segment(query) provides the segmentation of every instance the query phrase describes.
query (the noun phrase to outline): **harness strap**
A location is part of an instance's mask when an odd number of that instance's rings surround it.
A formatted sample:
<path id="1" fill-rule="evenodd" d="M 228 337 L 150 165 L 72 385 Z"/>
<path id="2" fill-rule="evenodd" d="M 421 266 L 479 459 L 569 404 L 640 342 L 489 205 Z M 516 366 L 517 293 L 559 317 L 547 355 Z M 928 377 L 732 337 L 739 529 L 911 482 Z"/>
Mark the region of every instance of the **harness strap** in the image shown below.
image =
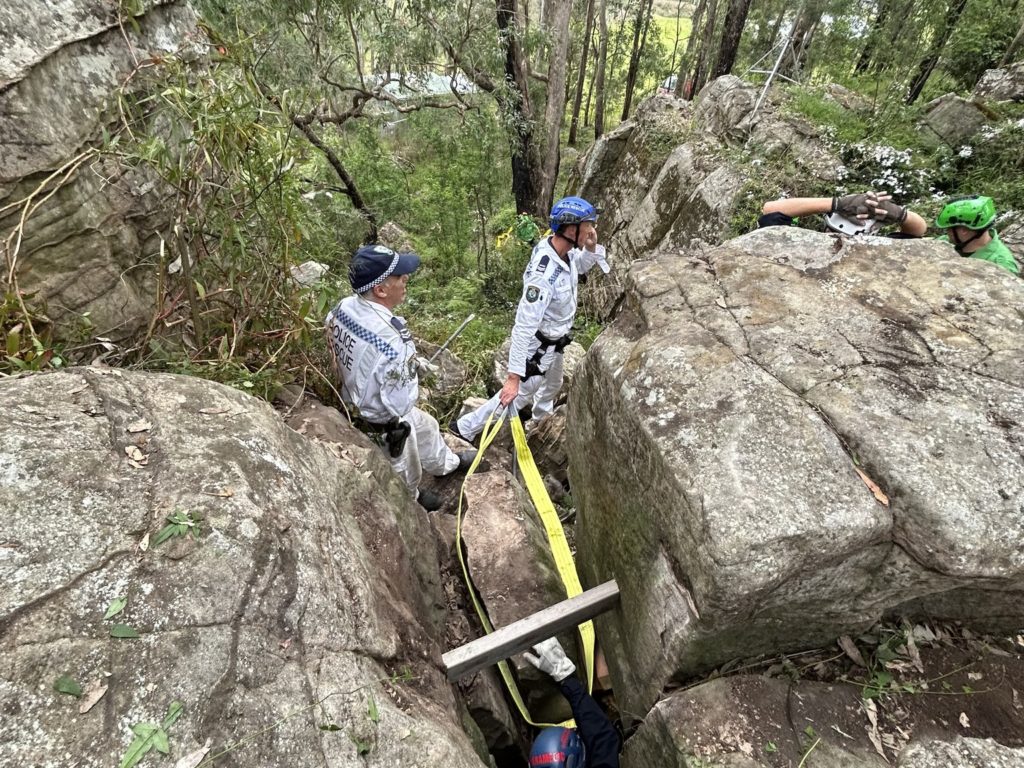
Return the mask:
<path id="1" fill-rule="evenodd" d="M 538 330 L 534 335 L 540 342 L 540 344 L 535 352 L 527 361 L 525 368 L 525 375 L 522 380 L 525 381 L 536 375 L 541 375 L 546 372 L 540 369 L 540 363 L 548 349 L 553 348 L 556 354 L 562 354 L 564 350 L 573 340 L 572 334 L 567 334 L 557 339 L 553 339 L 548 337 Z"/>

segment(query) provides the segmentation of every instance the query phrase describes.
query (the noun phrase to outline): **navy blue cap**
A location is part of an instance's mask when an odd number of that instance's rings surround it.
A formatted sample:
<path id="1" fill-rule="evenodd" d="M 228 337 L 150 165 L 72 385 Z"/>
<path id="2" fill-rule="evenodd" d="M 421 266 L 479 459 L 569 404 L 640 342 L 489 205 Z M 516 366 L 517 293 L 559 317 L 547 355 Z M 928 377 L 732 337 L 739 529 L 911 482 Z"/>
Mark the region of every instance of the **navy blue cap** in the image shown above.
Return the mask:
<path id="1" fill-rule="evenodd" d="M 420 259 L 417 254 L 410 252 L 399 254 L 384 245 L 364 245 L 357 250 L 352 259 L 349 270 L 350 283 L 355 293 L 362 294 L 379 285 L 390 276 L 399 276 L 413 273 L 420 266 Z"/>

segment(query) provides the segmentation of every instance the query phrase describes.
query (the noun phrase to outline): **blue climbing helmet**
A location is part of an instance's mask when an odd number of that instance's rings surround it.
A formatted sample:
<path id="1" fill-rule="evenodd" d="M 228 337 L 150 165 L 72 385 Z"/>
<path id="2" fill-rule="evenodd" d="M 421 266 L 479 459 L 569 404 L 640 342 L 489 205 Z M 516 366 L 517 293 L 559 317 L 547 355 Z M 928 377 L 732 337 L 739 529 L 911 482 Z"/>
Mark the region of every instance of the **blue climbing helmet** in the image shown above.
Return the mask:
<path id="1" fill-rule="evenodd" d="M 583 768 L 585 755 L 583 743 L 575 729 L 560 727 L 550 727 L 542 730 L 533 743 L 529 759 L 529 768 Z"/>
<path id="2" fill-rule="evenodd" d="M 598 210 L 585 199 L 579 197 L 571 196 L 558 200 L 551 209 L 549 224 L 551 231 L 557 233 L 562 226 L 586 222 L 597 222 Z"/>

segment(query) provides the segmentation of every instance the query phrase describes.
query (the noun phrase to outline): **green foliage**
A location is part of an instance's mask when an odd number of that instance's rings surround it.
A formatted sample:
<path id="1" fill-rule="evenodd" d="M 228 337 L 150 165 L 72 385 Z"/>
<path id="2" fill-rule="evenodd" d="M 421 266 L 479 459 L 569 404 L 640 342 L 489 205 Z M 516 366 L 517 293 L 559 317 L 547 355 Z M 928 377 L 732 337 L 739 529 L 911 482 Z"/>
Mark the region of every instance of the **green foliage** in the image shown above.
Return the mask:
<path id="1" fill-rule="evenodd" d="M 171 538 L 190 536 L 194 539 L 199 539 L 201 518 L 198 514 L 187 511 L 177 511 L 166 517 L 167 524 L 157 534 L 153 542 L 154 546 L 158 546 Z"/>
<path id="2" fill-rule="evenodd" d="M 0 300 L 0 328 L 4 341 L 3 357 L 0 361 L 0 375 L 28 371 L 37 371 L 61 367 L 65 364 L 62 351 L 52 340 L 52 325 L 44 310 L 38 305 L 34 294 L 17 293 L 9 289 Z"/>
<path id="3" fill-rule="evenodd" d="M 112 626 L 109 633 L 111 637 L 122 639 L 136 639 L 141 635 L 133 628 L 125 624 L 118 623 Z"/>
<path id="4" fill-rule="evenodd" d="M 135 737 L 120 761 L 119 768 L 132 768 L 140 763 L 145 756 L 154 748 L 162 754 L 167 755 L 170 750 L 169 739 L 167 731 L 180 716 L 183 711 L 183 706 L 179 701 L 174 701 L 169 705 L 167 713 L 159 726 L 148 722 L 141 722 L 131 726 Z"/>
<path id="5" fill-rule="evenodd" d="M 941 67 L 960 90 L 971 90 L 986 70 L 996 67 L 1021 24 L 1020 10 L 1013 4 L 995 0 L 973 0 L 968 3 L 952 37 L 943 52 Z"/>
<path id="6" fill-rule="evenodd" d="M 939 145 L 916 127 L 922 115 L 920 107 L 904 105 L 897 100 L 887 100 L 874 112 L 858 113 L 845 109 L 816 87 L 787 87 L 784 91 L 784 109 L 806 119 L 821 130 L 822 137 L 843 162 L 840 184 L 828 189 L 817 187 L 811 179 L 805 187 L 776 184 L 775 179 L 790 180 L 776 167 L 749 183 L 755 201 L 775 199 L 770 187 L 779 186 L 792 195 L 811 196 L 873 189 L 889 193 L 931 222 L 945 197 L 957 194 L 978 193 L 993 197 L 1000 212 L 1024 210 L 1024 157 L 1019 150 L 1024 137 L 1024 106 L 1010 103 L 988 106 L 995 119 L 969 145 L 955 148 Z M 744 209 L 741 214 L 745 224 L 751 224 L 752 211 Z"/>
<path id="7" fill-rule="evenodd" d="M 112 601 L 108 607 L 103 617 L 104 620 L 108 620 L 118 615 L 123 611 L 127 604 L 127 599 L 123 597 L 119 597 Z"/>
<path id="8" fill-rule="evenodd" d="M 83 692 L 81 685 L 71 677 L 65 674 L 59 677 L 54 684 L 54 690 L 60 693 L 72 696 L 76 698 L 80 698 Z"/>

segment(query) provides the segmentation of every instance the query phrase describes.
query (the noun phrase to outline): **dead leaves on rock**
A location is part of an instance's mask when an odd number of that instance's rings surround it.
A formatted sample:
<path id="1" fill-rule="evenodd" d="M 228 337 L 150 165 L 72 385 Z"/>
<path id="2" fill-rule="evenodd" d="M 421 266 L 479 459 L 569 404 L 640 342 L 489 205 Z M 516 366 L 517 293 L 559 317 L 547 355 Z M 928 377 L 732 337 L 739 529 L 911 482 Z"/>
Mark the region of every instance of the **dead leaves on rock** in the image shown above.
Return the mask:
<path id="1" fill-rule="evenodd" d="M 138 446 L 134 445 L 127 445 L 124 449 L 130 465 L 136 468 L 141 468 L 147 465 L 149 459 L 148 455 L 144 454 Z"/>
<path id="2" fill-rule="evenodd" d="M 839 638 L 837 642 L 839 646 L 850 659 L 857 665 L 865 669 L 869 668 L 860 651 L 850 636 L 844 635 Z"/>
<path id="3" fill-rule="evenodd" d="M 108 685 L 103 679 L 97 678 L 88 684 L 84 691 L 78 708 L 79 714 L 84 714 L 90 711 L 102 698 L 108 690 Z"/>
<path id="4" fill-rule="evenodd" d="M 175 763 L 174 768 L 196 768 L 201 764 L 211 748 L 211 740 L 208 738 L 203 746 L 187 754 L 181 758 Z"/>
<path id="5" fill-rule="evenodd" d="M 881 490 L 879 486 L 858 467 L 853 467 L 860 478 L 876 498 L 883 506 L 890 507 L 889 497 Z"/>

